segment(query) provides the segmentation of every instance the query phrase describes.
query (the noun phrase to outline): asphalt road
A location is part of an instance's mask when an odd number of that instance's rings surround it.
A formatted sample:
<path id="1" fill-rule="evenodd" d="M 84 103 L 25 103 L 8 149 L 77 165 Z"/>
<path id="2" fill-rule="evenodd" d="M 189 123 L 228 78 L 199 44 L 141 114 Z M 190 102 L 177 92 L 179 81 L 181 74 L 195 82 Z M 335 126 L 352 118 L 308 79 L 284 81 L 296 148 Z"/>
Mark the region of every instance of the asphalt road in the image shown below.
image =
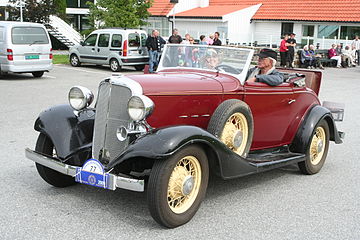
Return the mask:
<path id="1" fill-rule="evenodd" d="M 46 73 L 43 78 L 36 79 L 29 75 L 10 75 L 0 80 L 0 239 L 7 239 L 303 239 L 360 239 L 360 179 L 359 175 L 360 125 L 360 67 L 348 69 L 338 69 L 330 68 L 325 70 L 320 96 L 322 100 L 345 102 L 346 106 L 344 123 L 338 124 L 338 128 L 346 132 L 345 144 L 339 145 L 331 144 L 326 162 L 320 173 L 310 176 L 301 175 L 296 166 L 289 167 L 228 181 L 217 179 L 211 179 L 206 198 L 196 215 L 188 224 L 172 230 L 161 228 L 151 217 L 146 206 L 146 194 L 123 190 L 109 191 L 79 184 L 75 186 L 62 189 L 55 188 L 49 185 L 40 178 L 33 163 L 24 157 L 24 147 L 34 147 L 38 135 L 33 129 L 34 121 L 40 112 L 50 106 L 67 102 L 68 89 L 74 85 L 83 85 L 96 92 L 99 81 L 112 74 L 108 68 L 88 67 L 74 68 L 64 65 L 57 65 L 50 73 Z M 137 73 L 130 68 L 123 74 L 132 74 Z"/>

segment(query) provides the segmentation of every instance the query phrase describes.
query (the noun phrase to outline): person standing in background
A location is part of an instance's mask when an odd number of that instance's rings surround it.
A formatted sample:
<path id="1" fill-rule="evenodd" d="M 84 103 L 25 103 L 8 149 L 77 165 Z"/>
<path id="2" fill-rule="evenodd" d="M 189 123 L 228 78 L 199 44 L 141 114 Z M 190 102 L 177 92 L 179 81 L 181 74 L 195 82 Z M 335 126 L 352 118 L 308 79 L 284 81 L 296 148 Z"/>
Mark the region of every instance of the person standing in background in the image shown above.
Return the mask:
<path id="1" fill-rule="evenodd" d="M 178 36 L 178 29 L 174 28 L 176 29 L 173 29 L 172 34 L 169 38 L 168 41 L 170 43 L 176 44 L 180 44 L 182 42 L 182 38 L 179 34 Z"/>
<path id="2" fill-rule="evenodd" d="M 219 32 L 215 32 L 214 37 L 214 41 L 212 45 L 214 45 L 221 46 L 222 44 L 221 40 L 219 38 L 220 35 Z"/>
<path id="3" fill-rule="evenodd" d="M 293 64 L 295 52 L 296 42 L 295 38 L 296 34 L 295 33 L 291 33 L 289 39 L 287 40 L 288 46 L 288 60 L 287 58 L 288 64 L 286 65 L 290 68 L 293 68 Z"/>
<path id="4" fill-rule="evenodd" d="M 156 68 L 158 64 L 159 60 L 159 54 L 161 50 L 161 45 L 162 45 L 166 43 L 164 39 L 163 38 L 159 36 L 159 32 L 155 29 L 151 32 L 153 33 L 149 36 L 148 37 L 146 41 L 146 45 L 149 53 L 149 73 L 154 73 L 154 68 Z"/>
<path id="5" fill-rule="evenodd" d="M 286 67 L 286 65 L 288 57 L 288 45 L 287 41 L 289 38 L 288 34 L 285 34 L 282 41 L 281 40 L 279 52 L 280 52 L 281 61 L 280 66 L 282 67 Z"/>
<path id="6" fill-rule="evenodd" d="M 360 48 L 360 40 L 358 35 L 356 35 L 354 40 L 353 40 L 351 45 L 352 49 L 355 53 L 355 61 L 358 61 L 359 60 Z M 358 63 L 359 65 L 359 62 Z"/>

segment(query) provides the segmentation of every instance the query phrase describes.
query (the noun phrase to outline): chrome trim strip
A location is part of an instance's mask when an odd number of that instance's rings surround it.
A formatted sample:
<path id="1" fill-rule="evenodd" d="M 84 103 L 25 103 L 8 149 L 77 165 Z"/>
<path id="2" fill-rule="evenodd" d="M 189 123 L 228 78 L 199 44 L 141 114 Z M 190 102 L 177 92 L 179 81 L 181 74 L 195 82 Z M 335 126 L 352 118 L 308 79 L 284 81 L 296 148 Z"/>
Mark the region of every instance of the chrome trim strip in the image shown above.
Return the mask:
<path id="1" fill-rule="evenodd" d="M 186 115 L 181 115 L 183 116 L 179 116 L 179 118 L 188 118 L 188 116 Z"/>
<path id="2" fill-rule="evenodd" d="M 58 161 L 54 159 L 40 154 L 35 152 L 28 148 L 25 148 L 25 156 L 29 159 L 35 162 L 52 169 L 66 175 L 70 176 L 75 177 L 76 173 L 76 166 L 69 165 Z M 109 188 L 114 191 L 116 188 L 120 188 L 139 192 L 143 192 L 145 183 L 144 180 L 141 180 L 123 177 L 112 174 L 109 174 L 111 181 L 110 180 L 111 185 Z"/>

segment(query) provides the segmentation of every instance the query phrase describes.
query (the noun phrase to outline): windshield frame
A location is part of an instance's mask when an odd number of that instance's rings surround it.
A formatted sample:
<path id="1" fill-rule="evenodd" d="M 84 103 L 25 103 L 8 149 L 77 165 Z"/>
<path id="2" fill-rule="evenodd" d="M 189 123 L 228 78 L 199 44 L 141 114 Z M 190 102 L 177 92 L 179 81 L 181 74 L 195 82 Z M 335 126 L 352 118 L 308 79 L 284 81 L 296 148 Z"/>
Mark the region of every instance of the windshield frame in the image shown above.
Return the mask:
<path id="1" fill-rule="evenodd" d="M 160 58 L 160 61 L 157 69 L 156 72 L 160 72 L 166 70 L 189 70 L 189 71 L 193 70 L 208 71 L 217 73 L 218 72 L 220 73 L 229 75 L 234 77 L 238 79 L 242 85 L 245 83 L 248 70 L 250 68 L 251 62 L 252 59 L 254 54 L 254 50 L 249 48 L 230 47 L 220 46 L 207 45 L 191 44 L 169 44 L 169 43 L 164 46 L 163 53 L 168 51 L 169 46 L 170 47 L 184 47 L 188 46 L 193 47 L 201 47 L 210 48 L 227 49 L 231 49 L 229 50 L 237 49 L 241 49 L 242 51 L 246 51 L 248 52 L 248 56 L 244 65 L 243 71 L 239 74 L 233 74 L 228 72 L 216 70 L 217 69 L 209 69 L 190 67 L 163 67 L 163 64 L 164 58 Z"/>

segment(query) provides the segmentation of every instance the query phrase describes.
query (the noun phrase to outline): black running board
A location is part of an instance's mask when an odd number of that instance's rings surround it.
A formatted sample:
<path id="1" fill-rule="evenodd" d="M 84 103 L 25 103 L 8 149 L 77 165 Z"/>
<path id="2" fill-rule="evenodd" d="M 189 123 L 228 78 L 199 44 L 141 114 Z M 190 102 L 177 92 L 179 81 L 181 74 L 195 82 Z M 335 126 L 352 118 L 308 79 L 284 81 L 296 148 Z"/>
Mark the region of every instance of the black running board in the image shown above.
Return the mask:
<path id="1" fill-rule="evenodd" d="M 306 156 L 305 154 L 286 152 L 281 152 L 275 153 L 277 152 L 273 153 L 250 154 L 249 155 L 247 159 L 251 165 L 257 168 L 257 172 L 267 171 L 268 170 L 285 166 L 290 164 L 297 163 L 303 161 L 305 161 Z"/>

